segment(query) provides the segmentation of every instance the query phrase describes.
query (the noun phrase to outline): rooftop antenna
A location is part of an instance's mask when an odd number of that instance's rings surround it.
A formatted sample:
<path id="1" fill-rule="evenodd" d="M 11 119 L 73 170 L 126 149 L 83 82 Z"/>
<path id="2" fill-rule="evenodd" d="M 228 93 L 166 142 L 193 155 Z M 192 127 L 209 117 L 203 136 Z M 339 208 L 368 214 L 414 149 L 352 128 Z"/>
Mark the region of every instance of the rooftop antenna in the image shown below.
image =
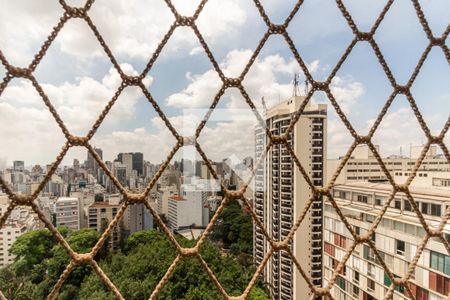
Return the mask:
<path id="1" fill-rule="evenodd" d="M 298 76 L 296 72 L 294 75 L 294 79 L 293 84 L 294 82 L 293 91 L 293 97 L 297 97 L 298 95 L 297 90 L 298 92 L 298 84 L 299 86 Z"/>
<path id="2" fill-rule="evenodd" d="M 266 101 L 265 103 L 264 95 L 261 99 L 263 108 L 263 113 L 266 114 L 267 110 Z"/>
<path id="3" fill-rule="evenodd" d="M 305 95 L 306 97 L 309 91 L 309 82 L 306 78 L 305 83 Z"/>
<path id="4" fill-rule="evenodd" d="M 402 150 L 402 146 L 400 146 L 400 157 L 403 157 Z"/>

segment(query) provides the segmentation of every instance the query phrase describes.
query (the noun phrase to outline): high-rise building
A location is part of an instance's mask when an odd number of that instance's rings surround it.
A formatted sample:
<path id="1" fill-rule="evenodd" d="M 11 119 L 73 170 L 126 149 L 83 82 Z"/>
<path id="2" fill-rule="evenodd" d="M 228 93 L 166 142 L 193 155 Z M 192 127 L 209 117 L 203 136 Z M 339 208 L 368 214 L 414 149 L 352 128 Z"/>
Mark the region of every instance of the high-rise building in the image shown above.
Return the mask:
<path id="1" fill-rule="evenodd" d="M 93 155 L 88 151 L 87 154 L 86 168 L 88 171 L 89 172 L 94 175 L 95 179 L 97 176 L 97 171 L 99 167 L 98 162 L 95 160 Z M 96 148 L 94 148 L 94 150 L 100 158 L 101 159 L 103 159 L 103 153 L 102 149 Z"/>
<path id="2" fill-rule="evenodd" d="M 143 174 L 144 166 L 144 162 L 143 153 L 137 152 L 132 154 L 132 169 L 136 171 L 137 171 L 138 176 L 142 176 Z"/>
<path id="3" fill-rule="evenodd" d="M 259 166 L 256 171 L 254 208 L 259 220 L 275 240 L 284 240 L 312 195 L 312 191 L 295 164 L 285 145 L 277 144 L 272 147 L 267 156 L 264 164 Z M 288 142 L 315 186 L 322 186 L 324 182 L 326 143 L 327 109 L 326 104 L 314 105 L 308 104 L 288 137 Z M 298 229 L 290 245 L 292 252 L 299 261 L 303 269 L 311 278 L 314 285 L 320 286 L 322 282 L 322 198 L 316 198 L 313 202 L 302 224 Z M 271 296 L 275 299 L 307 299 L 311 296 L 310 289 L 286 252 L 275 252 L 268 262 L 264 275 L 265 280 L 271 288 Z M 273 135 L 281 135 L 286 131 L 294 115 L 305 98 L 296 96 L 268 110 L 265 115 L 266 125 Z M 270 247 L 261 230 L 255 224 L 254 233 L 254 258 L 256 265 L 260 264 Z M 259 158 L 266 148 L 267 138 L 265 132 L 266 128 L 256 127 L 255 132 L 255 163 Z"/>
<path id="4" fill-rule="evenodd" d="M 371 238 L 380 256 L 395 278 L 401 277 L 408 273 L 409 264 L 413 259 L 426 233 L 411 204 L 405 194 L 398 192 L 392 200 Z M 345 267 L 338 276 L 331 292 L 335 299 L 363 300 L 383 299 L 392 281 L 373 251 L 374 250 L 365 243 L 357 245 L 347 261 Z M 426 244 L 411 278 L 407 284 L 413 295 L 408 295 L 406 289 L 401 286 L 396 286 L 392 299 L 411 299 L 440 300 L 449 299 L 450 287 L 450 257 L 443 243 L 438 238 L 432 237 Z M 342 185 L 336 185 L 333 190 L 333 196 L 341 211 L 357 234 L 364 235 L 373 225 L 374 220 L 383 211 L 383 206 L 391 195 L 392 189 L 390 184 L 363 182 L 355 182 Z M 331 278 L 334 270 L 353 242 L 353 238 L 330 202 L 326 201 L 324 205 L 324 285 Z M 420 187 L 410 186 L 409 190 L 430 229 L 437 230 L 442 216 L 450 203 L 450 189 L 446 187 Z M 450 243 L 450 229 L 447 224 L 443 229 L 443 237 Z"/>
<path id="5" fill-rule="evenodd" d="M 78 198 L 59 197 L 55 204 L 56 222 L 56 226 L 66 226 L 70 229 L 75 230 L 79 230 L 81 226 L 80 225 L 80 203 Z"/>
<path id="6" fill-rule="evenodd" d="M 118 159 L 126 168 L 126 176 L 127 178 L 132 175 L 131 174 L 133 169 L 133 153 L 119 153 L 118 155 Z"/>
<path id="7" fill-rule="evenodd" d="M 14 161 L 13 164 L 13 170 L 19 172 L 23 172 L 25 168 L 24 165 L 24 161 Z"/>

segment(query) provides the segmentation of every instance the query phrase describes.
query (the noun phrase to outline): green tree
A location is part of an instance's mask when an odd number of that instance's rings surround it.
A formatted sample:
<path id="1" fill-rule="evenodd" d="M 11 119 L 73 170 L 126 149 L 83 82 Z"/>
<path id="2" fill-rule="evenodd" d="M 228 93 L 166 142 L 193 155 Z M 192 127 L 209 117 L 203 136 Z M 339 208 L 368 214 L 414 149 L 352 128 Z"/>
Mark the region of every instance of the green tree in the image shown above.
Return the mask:
<path id="1" fill-rule="evenodd" d="M 51 253 L 51 250 L 55 244 L 55 240 L 51 232 L 47 229 L 36 230 L 30 231 L 18 237 L 9 250 L 11 254 L 16 255 L 14 266 L 13 268 L 15 273 L 20 276 L 29 273 L 41 262 L 45 259 L 50 257 Z"/>
<path id="2" fill-rule="evenodd" d="M 211 239 L 222 244 L 225 249 L 229 249 L 231 253 L 237 256 L 240 255 L 249 258 L 253 250 L 253 224 L 251 216 L 243 210 L 241 206 L 237 200 L 231 200 L 224 208 L 220 215 L 218 220 L 215 225 L 211 235 Z M 242 261 L 249 260 L 241 258 Z"/>

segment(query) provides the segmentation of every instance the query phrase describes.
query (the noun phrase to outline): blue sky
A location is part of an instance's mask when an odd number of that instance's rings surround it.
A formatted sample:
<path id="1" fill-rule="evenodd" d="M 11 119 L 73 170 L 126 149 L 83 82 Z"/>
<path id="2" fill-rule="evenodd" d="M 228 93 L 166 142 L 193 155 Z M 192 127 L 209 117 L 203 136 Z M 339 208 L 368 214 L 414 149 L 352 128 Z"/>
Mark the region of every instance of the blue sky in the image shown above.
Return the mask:
<path id="1" fill-rule="evenodd" d="M 69 20 L 34 74 L 70 128 L 76 135 L 85 133 L 120 83 L 118 76 L 93 35 L 81 20 Z M 195 116 L 183 116 L 187 109 L 208 107 L 218 89 L 220 81 L 190 28 L 178 28 L 164 49 L 146 81 L 149 90 L 176 127 L 181 130 L 187 120 L 198 121 Z M 99 0 L 92 7 L 90 15 L 124 69 L 130 73 L 141 71 L 158 43 L 174 19 L 163 1 L 113 1 Z M 51 162 L 65 141 L 28 82 L 14 79 L 0 98 L 0 111 L 4 122 L 13 122 L 15 118 L 22 119 L 6 130 L 0 129 L 0 139 L 10 146 L 0 152 L 0 164 L 10 165 L 13 159 L 24 159 L 27 164 Z M 196 22 L 216 59 L 229 77 L 238 75 L 267 28 L 251 0 L 210 0 Z M 120 98 L 94 138 L 92 144 L 109 150 L 104 151 L 106 158 L 111 160 L 119 151 L 143 151 L 149 161 L 160 162 L 175 142 L 139 91 L 130 87 Z M 288 30 L 300 54 L 318 81 L 326 78 L 354 36 L 333 0 L 305 0 Z M 365 41 L 355 47 L 338 73 L 332 87 L 333 92 L 354 126 L 361 133 L 366 132 L 386 100 L 392 89 L 372 50 Z M 11 63 L 20 67 L 28 64 L 62 13 L 57 1 L 1 1 L 4 8 L 0 13 L 0 48 Z M 402 85 L 407 81 L 428 42 L 410 0 L 396 0 L 377 31 L 375 37 L 397 81 Z M 291 95 L 293 74 L 301 70 L 281 36 L 271 36 L 258 57 L 243 84 L 256 104 L 263 95 L 270 106 Z M 439 131 L 449 116 L 450 106 L 450 68 L 440 48 L 433 48 L 412 88 L 419 107 L 434 133 Z M 374 138 L 381 146 L 383 155 L 398 154 L 399 148 L 425 141 L 405 100 L 398 96 Z M 235 120 L 233 124 L 211 121 L 202 135 L 207 153 L 214 159 L 226 158 L 234 152 L 243 157 L 252 154 L 252 126 Z M 346 0 L 345 4 L 361 30 L 368 31 L 386 1 Z M 420 1 L 434 35 L 439 36 L 450 23 L 450 2 L 445 0 Z M 329 157 L 336 157 L 343 154 L 352 141 L 330 106 L 329 115 Z M 262 1 L 270 18 L 276 23 L 281 23 L 296 1 Z M 220 108 L 246 108 L 239 94 L 230 89 L 221 100 Z M 199 1 L 180 1 L 173 1 L 183 14 L 190 15 Z M 69 152 L 65 164 L 75 157 L 83 159 L 85 155 L 83 149 L 74 149 Z M 320 92 L 313 97 L 316 102 L 327 101 Z M 83 1 L 71 1 L 76 6 Z M 240 143 L 225 143 L 237 139 Z M 5 72 L 0 65 L 0 76 Z"/>

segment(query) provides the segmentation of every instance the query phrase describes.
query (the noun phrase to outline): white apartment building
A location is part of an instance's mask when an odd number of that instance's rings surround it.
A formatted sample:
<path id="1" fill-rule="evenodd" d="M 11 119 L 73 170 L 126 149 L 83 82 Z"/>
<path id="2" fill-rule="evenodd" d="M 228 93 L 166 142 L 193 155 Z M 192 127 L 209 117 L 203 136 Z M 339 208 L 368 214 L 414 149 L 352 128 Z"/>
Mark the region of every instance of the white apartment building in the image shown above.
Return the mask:
<path id="1" fill-rule="evenodd" d="M 158 194 L 157 204 L 157 208 L 158 214 L 163 214 L 168 217 L 168 208 L 169 198 L 171 197 L 179 194 L 178 189 L 175 185 L 169 185 L 159 189 Z"/>
<path id="2" fill-rule="evenodd" d="M 80 223 L 80 203 L 78 198 L 61 197 L 55 202 L 56 224 L 58 226 L 66 226 L 73 230 L 78 230 L 81 228 Z"/>
<path id="3" fill-rule="evenodd" d="M 12 245 L 17 239 L 21 235 L 33 229 L 35 229 L 39 226 L 39 222 L 36 217 L 34 213 L 32 213 L 30 208 L 26 207 L 20 207 L 20 206 L 13 209 L 10 215 L 0 229 L 0 267 L 4 267 L 10 264 L 14 261 L 15 256 L 10 253 L 9 250 Z M 0 214 L 4 213 L 7 209 L 8 204 L 9 206 L 9 201 L 6 195 L 0 195 Z"/>
<path id="4" fill-rule="evenodd" d="M 194 185 L 185 185 L 180 186 L 182 191 L 181 195 L 176 195 L 169 197 L 168 206 L 168 215 L 169 227 L 172 229 L 177 229 L 190 226 L 201 227 L 206 226 L 209 220 L 209 210 L 207 203 L 208 193 Z"/>
<path id="5" fill-rule="evenodd" d="M 285 238 L 308 201 L 312 194 L 309 186 L 298 169 L 288 151 L 284 145 L 274 145 L 269 152 L 264 165 L 259 167 L 256 171 L 254 191 L 255 191 L 254 204 L 255 211 L 259 219 L 273 239 L 281 241 Z M 296 155 L 310 177 L 314 185 L 322 186 L 324 182 L 327 122 L 327 106 L 322 104 L 318 105 L 308 104 L 291 133 L 288 141 Z M 302 224 L 298 229 L 290 246 L 294 254 L 307 274 L 312 278 L 314 285 L 321 286 L 322 282 L 322 198 L 315 199 Z M 307 299 L 311 296 L 310 289 L 288 255 L 284 252 L 276 252 L 270 258 L 264 272 L 264 281 L 268 283 L 273 299 Z M 305 98 L 296 96 L 268 110 L 265 115 L 266 125 L 273 134 L 280 135 L 286 131 L 293 116 Z M 261 230 L 255 224 L 254 231 L 254 260 L 256 265 L 260 264 L 270 247 Z M 267 141 L 265 128 L 257 127 L 255 131 L 255 161 L 259 158 L 265 149 Z"/>
<path id="6" fill-rule="evenodd" d="M 416 253 L 418 246 L 421 242 L 425 232 L 405 195 L 398 192 L 378 226 L 372 239 L 383 260 L 395 276 L 401 277 L 407 273 L 408 265 Z M 358 300 L 383 299 L 386 292 L 391 283 L 390 278 L 381 266 L 372 249 L 365 244 L 360 244 L 355 249 L 332 289 L 332 295 L 337 299 Z M 343 213 L 356 232 L 360 234 L 367 232 L 390 194 L 392 188 L 389 184 L 362 182 L 335 186 L 333 193 L 334 197 Z M 431 238 L 428 242 L 420 257 L 416 268 L 408 285 L 412 292 L 415 299 L 424 300 L 439 300 L 450 299 L 450 257 L 441 241 L 436 238 Z M 324 201 L 324 285 L 328 282 L 333 270 L 345 254 L 353 239 L 329 201 Z M 425 218 L 428 225 L 436 229 L 441 216 L 450 203 L 450 189 L 439 187 L 410 187 L 411 194 Z M 404 287 L 396 287 L 392 299 L 410 299 Z M 444 236 L 450 243 L 450 226 L 446 225 L 444 229 Z"/>
<path id="7" fill-rule="evenodd" d="M 351 157 L 347 162 L 340 173 L 336 181 L 338 185 L 346 182 L 367 181 L 382 181 L 387 179 L 378 162 L 367 145 L 358 145 L 353 152 Z M 409 173 L 413 168 L 424 146 L 411 146 L 410 152 L 408 157 L 391 155 L 382 159 L 391 176 L 401 173 Z M 433 171 L 450 172 L 450 167 L 448 162 L 444 156 L 437 153 L 437 146 L 432 144 L 420 166 L 419 171 Z M 337 168 L 342 163 L 342 159 L 327 159 L 327 182 L 331 179 Z M 378 154 L 381 150 L 376 146 Z"/>

